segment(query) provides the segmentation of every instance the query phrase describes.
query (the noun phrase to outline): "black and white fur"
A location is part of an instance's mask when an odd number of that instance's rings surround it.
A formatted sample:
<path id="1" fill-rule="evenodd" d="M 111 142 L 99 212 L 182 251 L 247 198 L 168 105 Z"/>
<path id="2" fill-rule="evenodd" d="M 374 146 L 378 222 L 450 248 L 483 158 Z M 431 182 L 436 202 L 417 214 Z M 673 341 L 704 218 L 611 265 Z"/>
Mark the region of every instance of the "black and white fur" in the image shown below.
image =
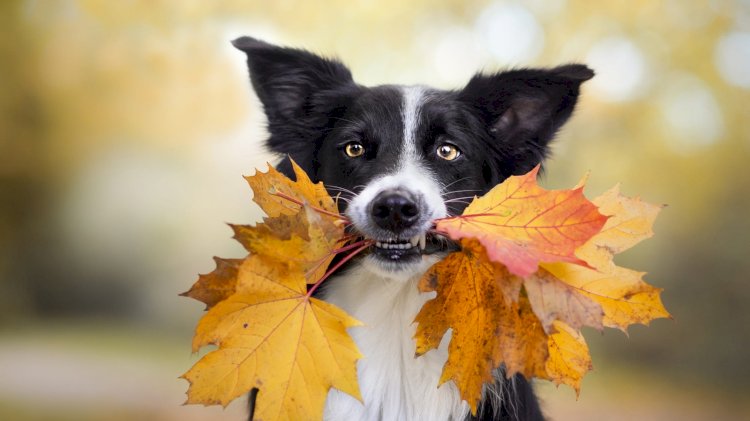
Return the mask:
<path id="1" fill-rule="evenodd" d="M 588 67 L 576 64 L 547 69 L 521 69 L 486 75 L 476 74 L 462 90 L 445 91 L 422 86 L 361 86 L 353 81 L 350 71 L 339 62 L 301 50 L 274 46 L 245 36 L 234 41 L 234 45 L 247 54 L 251 82 L 266 112 L 270 137 L 266 142 L 270 150 L 293 159 L 316 181 L 323 181 L 332 195 L 341 195 L 340 206 L 353 223 L 356 234 L 379 242 L 325 283 L 320 294 L 326 300 L 339 306 L 366 325 L 349 330 L 364 357 L 358 362 L 358 380 L 364 403 L 334 389 L 329 394 L 324 413 L 326 420 L 522 420 L 543 420 L 542 415 L 530 384 L 520 375 L 508 381 L 498 369 L 496 384 L 486 387 L 478 415 L 473 418 L 451 381 L 438 386 L 451 334 L 447 334 L 438 349 L 415 358 L 414 318 L 423 304 L 435 295 L 419 293 L 416 286 L 421 274 L 456 245 L 426 234 L 435 218 L 459 214 L 474 195 L 481 195 L 510 175 L 526 173 L 545 158 L 551 138 L 572 113 L 578 97 L 580 84 L 594 76 Z M 286 158 L 279 163 L 280 170 L 291 177 L 290 161 Z M 359 156 L 349 153 L 354 144 Z"/>

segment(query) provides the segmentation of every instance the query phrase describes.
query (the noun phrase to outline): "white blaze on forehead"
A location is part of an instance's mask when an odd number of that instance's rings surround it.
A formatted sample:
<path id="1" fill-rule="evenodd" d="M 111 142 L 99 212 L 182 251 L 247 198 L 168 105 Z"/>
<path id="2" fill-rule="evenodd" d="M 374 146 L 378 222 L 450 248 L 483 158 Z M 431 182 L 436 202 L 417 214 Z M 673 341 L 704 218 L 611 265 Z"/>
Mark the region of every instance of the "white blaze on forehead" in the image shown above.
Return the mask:
<path id="1" fill-rule="evenodd" d="M 428 92 L 427 88 L 420 86 L 399 87 L 403 99 L 400 116 L 404 127 L 402 143 L 397 162 L 387 164 L 393 165 L 392 170 L 367 182 L 363 190 L 351 200 L 346 212 L 356 228 L 368 237 L 381 239 L 383 235 L 383 231 L 376 227 L 371 220 L 370 210 L 372 201 L 382 192 L 389 189 L 409 191 L 416 198 L 419 205 L 420 217 L 414 228 L 425 233 L 430 227 L 434 219 L 446 216 L 446 207 L 441 194 L 441 187 L 435 176 L 424 163 L 424 158 L 420 152 L 417 134 L 421 118 L 420 113 Z"/>
<path id="2" fill-rule="evenodd" d="M 401 114 L 404 126 L 403 143 L 402 155 L 400 161 L 402 164 L 408 161 L 415 162 L 419 155 L 417 147 L 416 133 L 419 122 L 422 105 L 425 98 L 425 88 L 421 86 L 408 86 L 401 88 L 403 99 L 403 106 Z"/>

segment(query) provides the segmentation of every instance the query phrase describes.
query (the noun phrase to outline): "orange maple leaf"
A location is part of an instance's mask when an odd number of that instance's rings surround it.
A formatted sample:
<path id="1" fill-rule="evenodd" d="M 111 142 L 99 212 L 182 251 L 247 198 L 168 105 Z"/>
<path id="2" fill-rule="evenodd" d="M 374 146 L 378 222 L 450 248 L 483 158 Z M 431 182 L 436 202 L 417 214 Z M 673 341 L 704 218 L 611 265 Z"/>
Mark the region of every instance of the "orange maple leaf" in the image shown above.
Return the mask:
<path id="1" fill-rule="evenodd" d="M 596 206 L 583 196 L 583 186 L 570 190 L 545 190 L 537 185 L 536 178 L 539 168 L 539 165 L 527 174 L 520 176 L 512 176 L 483 196 L 473 200 L 461 216 L 445 218 L 436 222 L 436 230 L 456 240 L 463 238 L 477 238 L 486 249 L 491 260 L 504 264 L 512 274 L 527 276 L 537 271 L 539 262 L 559 262 L 584 263 L 575 255 L 574 251 L 601 229 L 608 218 L 599 213 Z"/>
<path id="2" fill-rule="evenodd" d="M 448 357 L 439 383 L 453 380 L 462 396 L 469 404 L 474 414 L 481 397 L 483 384 L 493 379 L 492 372 L 504 362 L 508 376 L 518 372 L 528 376 L 542 377 L 545 373 L 545 364 L 548 356 L 547 337 L 539 321 L 531 311 L 528 299 L 519 296 L 522 279 L 509 273 L 503 266 L 489 260 L 484 249 L 476 239 L 462 240 L 462 250 L 451 254 L 433 266 L 422 278 L 419 285 L 420 291 L 427 292 L 437 291 L 436 298 L 425 303 L 415 319 L 418 324 L 415 336 L 417 356 L 438 347 L 448 329 L 452 328 Z"/>
<path id="3" fill-rule="evenodd" d="M 419 285 L 420 291 L 425 292 L 437 291 L 436 298 L 425 303 L 415 319 L 417 326 L 416 335 L 416 354 L 421 355 L 432 349 L 437 348 L 448 329 L 453 328 L 452 337 L 449 347 L 449 356 L 442 373 L 440 384 L 452 379 L 465 399 L 475 410 L 484 383 L 492 380 L 492 370 L 501 364 L 498 343 L 499 328 L 505 313 L 501 309 L 511 306 L 516 299 L 518 290 L 512 283 L 517 278 L 509 277 L 503 279 L 503 268 L 490 261 L 475 240 L 464 240 L 462 252 L 453 253 L 433 266 L 422 278 Z"/>

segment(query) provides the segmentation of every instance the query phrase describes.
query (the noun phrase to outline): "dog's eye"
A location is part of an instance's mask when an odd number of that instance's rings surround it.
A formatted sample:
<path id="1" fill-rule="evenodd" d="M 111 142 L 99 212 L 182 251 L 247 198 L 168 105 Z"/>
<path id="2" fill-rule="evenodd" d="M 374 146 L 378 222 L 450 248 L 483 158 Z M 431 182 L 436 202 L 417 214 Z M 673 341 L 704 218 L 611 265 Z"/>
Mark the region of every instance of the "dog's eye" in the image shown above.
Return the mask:
<path id="1" fill-rule="evenodd" d="M 365 149 L 363 145 L 357 142 L 351 142 L 345 145 L 345 152 L 347 156 L 354 158 L 359 157 L 363 155 L 365 151 Z"/>
<path id="2" fill-rule="evenodd" d="M 453 145 L 449 144 L 442 144 L 437 149 L 437 153 L 439 157 L 443 159 L 448 161 L 452 161 L 458 158 L 461 154 L 459 149 Z"/>

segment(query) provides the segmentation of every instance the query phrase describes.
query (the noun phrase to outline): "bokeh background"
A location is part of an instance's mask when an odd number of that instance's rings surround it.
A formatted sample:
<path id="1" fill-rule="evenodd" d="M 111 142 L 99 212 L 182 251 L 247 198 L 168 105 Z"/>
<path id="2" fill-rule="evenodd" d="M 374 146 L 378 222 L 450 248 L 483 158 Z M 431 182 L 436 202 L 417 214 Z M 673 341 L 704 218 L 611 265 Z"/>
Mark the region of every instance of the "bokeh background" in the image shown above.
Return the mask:
<path id="1" fill-rule="evenodd" d="M 423 83 L 459 89 L 475 71 L 578 61 L 592 65 L 598 76 L 586 84 L 577 114 L 559 136 L 543 183 L 550 188 L 570 187 L 590 169 L 590 198 L 621 181 L 623 192 L 668 205 L 656 223 L 656 236 L 618 258 L 621 265 L 648 271 L 647 281 L 665 289 L 663 300 L 675 318 L 629 329 L 629 338 L 617 331 L 587 332 L 595 365 L 578 400 L 569 388 L 538 384 L 552 420 L 748 420 L 750 387 L 750 169 L 750 2 L 746 0 L 610 0 L 461 1 L 334 0 L 325 2 L 269 1 L 183 1 L 5 0 L 0 3 L 0 279 L 0 420 L 239 420 L 244 412 L 241 402 L 226 409 L 182 406 L 187 383 L 176 378 L 198 359 L 189 353 L 192 329 L 202 312 L 202 304 L 176 296 L 214 266 L 210 256 L 239 257 L 242 253 L 224 222 L 251 223 L 261 216 L 242 177 L 272 158 L 262 149 L 264 118 L 248 82 L 242 54 L 230 47 L 229 40 L 245 34 L 342 58 L 362 84 Z"/>

